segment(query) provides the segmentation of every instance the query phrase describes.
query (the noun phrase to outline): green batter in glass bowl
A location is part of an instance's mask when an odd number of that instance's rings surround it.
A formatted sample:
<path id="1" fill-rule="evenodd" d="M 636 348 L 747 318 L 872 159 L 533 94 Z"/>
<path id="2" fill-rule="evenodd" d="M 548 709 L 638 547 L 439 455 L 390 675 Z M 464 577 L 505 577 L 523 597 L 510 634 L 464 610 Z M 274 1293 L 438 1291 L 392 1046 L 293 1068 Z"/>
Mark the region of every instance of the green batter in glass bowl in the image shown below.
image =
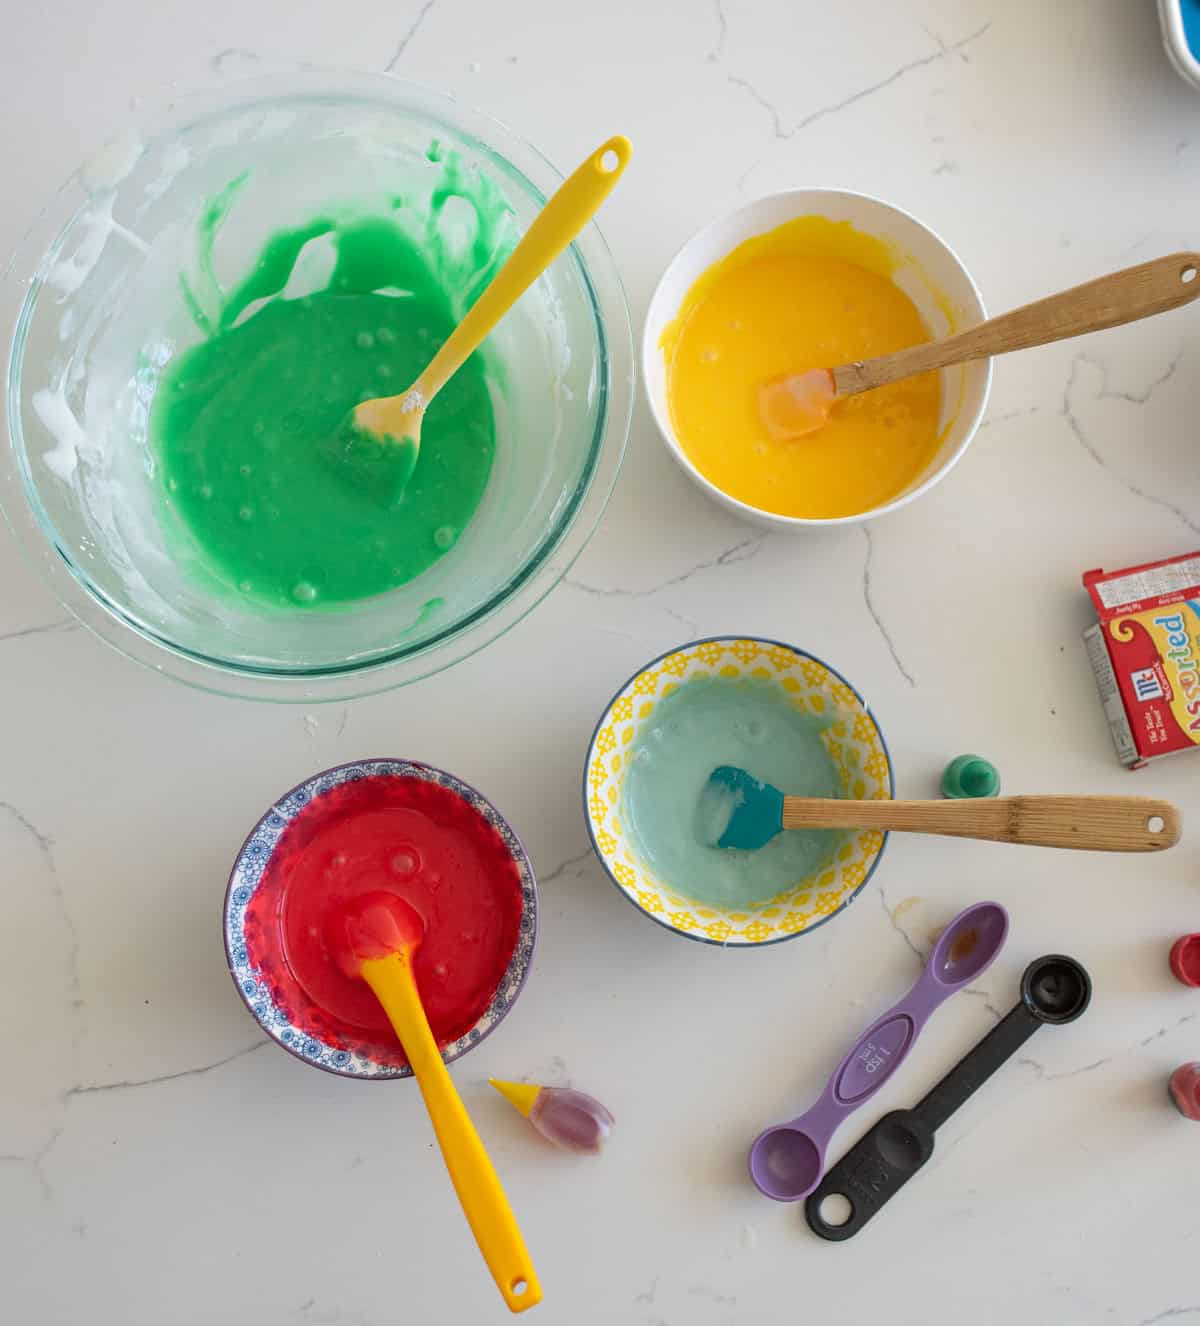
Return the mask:
<path id="1" fill-rule="evenodd" d="M 629 316 L 611 256 L 593 225 L 528 293 L 430 410 L 417 471 L 394 508 L 319 445 L 357 400 L 403 389 L 487 282 L 561 177 L 504 127 L 431 92 L 387 77 L 308 72 L 247 81 L 185 101 L 141 124 L 77 174 L 29 235 L 5 292 L 16 316 L 6 393 L 11 447 L 0 477 L 0 498 L 19 538 L 76 616 L 126 653 L 194 684 L 235 694 L 308 701 L 367 693 L 420 678 L 463 658 L 499 636 L 553 587 L 589 538 L 613 487 L 628 435 L 633 386 Z"/>

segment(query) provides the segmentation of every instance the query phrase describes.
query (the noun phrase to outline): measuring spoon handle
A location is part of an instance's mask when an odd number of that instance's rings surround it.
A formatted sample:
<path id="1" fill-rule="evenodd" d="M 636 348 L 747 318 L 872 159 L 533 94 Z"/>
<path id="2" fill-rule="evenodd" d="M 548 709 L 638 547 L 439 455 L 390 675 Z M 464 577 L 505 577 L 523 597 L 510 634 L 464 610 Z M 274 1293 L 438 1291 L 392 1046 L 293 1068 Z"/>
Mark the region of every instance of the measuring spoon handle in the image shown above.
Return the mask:
<path id="1" fill-rule="evenodd" d="M 858 1108 L 880 1090 L 904 1061 L 929 1017 L 956 988 L 936 981 L 927 967 L 910 991 L 895 1005 L 867 1028 L 858 1038 L 832 1075 L 822 1095 L 813 1107 L 786 1126 L 803 1131 L 823 1149 L 844 1118 Z"/>
<path id="2" fill-rule="evenodd" d="M 811 1230 L 826 1241 L 843 1241 L 853 1237 L 933 1155 L 934 1135 L 914 1111 L 901 1109 L 885 1114 L 825 1175 L 805 1201 L 805 1218 Z M 844 1220 L 827 1219 L 823 1207 L 830 1197 L 842 1197 L 849 1206 Z"/>
<path id="3" fill-rule="evenodd" d="M 913 1111 L 932 1132 L 941 1127 L 948 1118 L 1029 1039 L 1042 1023 L 1022 1002 L 1016 1006 L 955 1065 L 917 1104 Z"/>

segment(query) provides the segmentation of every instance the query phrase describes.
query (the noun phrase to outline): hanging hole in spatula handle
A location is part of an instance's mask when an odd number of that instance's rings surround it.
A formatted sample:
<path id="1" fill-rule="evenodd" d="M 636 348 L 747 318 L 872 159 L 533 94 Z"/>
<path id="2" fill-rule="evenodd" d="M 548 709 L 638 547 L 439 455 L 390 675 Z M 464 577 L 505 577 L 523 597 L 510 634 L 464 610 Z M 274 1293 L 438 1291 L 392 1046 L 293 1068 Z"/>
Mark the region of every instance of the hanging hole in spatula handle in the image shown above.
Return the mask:
<path id="1" fill-rule="evenodd" d="M 614 136 L 599 148 L 593 156 L 593 162 L 596 169 L 601 175 L 609 176 L 620 173 L 628 163 L 632 154 L 632 148 L 628 139 L 622 136 Z"/>

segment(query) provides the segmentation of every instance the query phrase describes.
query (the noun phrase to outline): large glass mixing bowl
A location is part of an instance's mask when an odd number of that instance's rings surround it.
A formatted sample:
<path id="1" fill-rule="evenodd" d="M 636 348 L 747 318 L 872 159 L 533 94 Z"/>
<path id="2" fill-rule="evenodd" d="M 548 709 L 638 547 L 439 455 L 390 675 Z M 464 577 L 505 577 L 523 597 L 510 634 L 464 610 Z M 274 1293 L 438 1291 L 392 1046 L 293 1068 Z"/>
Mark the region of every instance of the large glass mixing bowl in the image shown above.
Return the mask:
<path id="1" fill-rule="evenodd" d="M 627 307 L 612 257 L 594 224 L 520 302 L 486 343 L 497 432 L 495 461 L 482 504 L 452 550 L 417 579 L 384 595 L 319 610 L 261 606 L 222 592 L 168 535 L 147 417 L 163 364 L 200 338 L 180 292 L 180 274 L 195 262 L 197 225 L 209 201 L 244 171 L 249 175 L 219 234 L 212 258 L 215 280 L 227 286 L 243 276 L 270 231 L 347 203 L 427 208 L 446 152 L 488 177 L 512 209 L 514 236 L 523 231 L 562 178 L 544 158 L 499 123 L 433 92 L 390 77 L 305 71 L 246 81 L 182 100 L 141 122 L 73 176 L 39 217 L 5 280 L 6 313 L 14 328 L 7 380 L 8 449 L 0 470 L 0 501 L 21 545 L 75 616 L 127 655 L 194 685 L 243 696 L 310 701 L 360 695 L 420 679 L 480 649 L 520 619 L 555 585 L 587 542 L 611 493 L 626 446 L 634 391 L 632 340 Z"/>

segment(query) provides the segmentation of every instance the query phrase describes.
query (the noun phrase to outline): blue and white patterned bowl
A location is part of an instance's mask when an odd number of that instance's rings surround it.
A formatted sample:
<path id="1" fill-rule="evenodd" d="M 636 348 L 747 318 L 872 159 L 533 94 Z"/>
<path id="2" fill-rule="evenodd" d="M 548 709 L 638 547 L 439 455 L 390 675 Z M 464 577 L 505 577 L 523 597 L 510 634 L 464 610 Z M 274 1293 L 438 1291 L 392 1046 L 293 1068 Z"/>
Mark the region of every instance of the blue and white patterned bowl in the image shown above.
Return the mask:
<path id="1" fill-rule="evenodd" d="M 246 934 L 246 912 L 278 842 L 290 822 L 317 797 L 339 784 L 368 777 L 393 776 L 436 782 L 458 794 L 500 834 L 519 873 L 522 902 L 517 945 L 490 1004 L 472 1028 L 442 1051 L 448 1064 L 475 1046 L 499 1024 L 522 990 L 531 962 L 536 940 L 538 907 L 536 881 L 531 863 L 517 835 L 492 804 L 476 790 L 450 774 L 427 765 L 404 760 L 384 758 L 349 763 L 320 772 L 286 793 L 261 817 L 238 853 L 225 895 L 223 928 L 228 965 L 239 994 L 254 1018 L 274 1041 L 303 1061 L 329 1072 L 353 1078 L 376 1080 L 411 1077 L 411 1068 L 378 1062 L 368 1054 L 333 1045 L 296 1027 L 272 995 L 270 983 L 258 968 Z"/>

